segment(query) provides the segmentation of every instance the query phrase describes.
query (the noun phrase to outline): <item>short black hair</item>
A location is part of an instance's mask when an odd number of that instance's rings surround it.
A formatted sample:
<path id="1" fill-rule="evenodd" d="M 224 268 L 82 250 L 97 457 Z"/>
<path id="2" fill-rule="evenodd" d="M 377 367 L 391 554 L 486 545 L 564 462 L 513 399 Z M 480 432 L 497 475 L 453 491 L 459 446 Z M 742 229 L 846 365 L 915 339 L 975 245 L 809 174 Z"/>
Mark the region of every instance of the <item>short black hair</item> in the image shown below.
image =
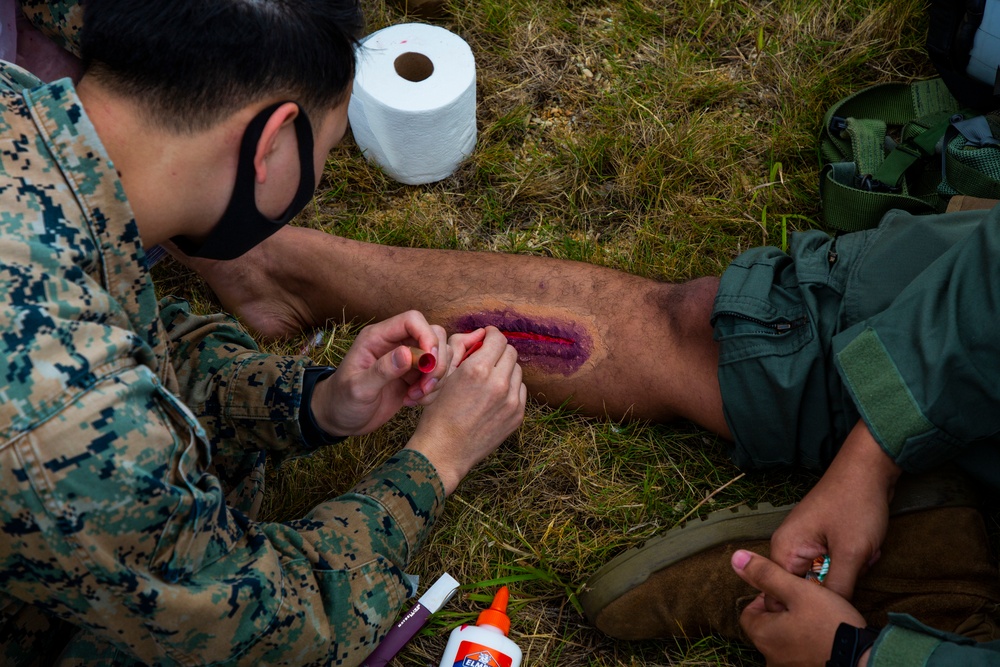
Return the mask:
<path id="1" fill-rule="evenodd" d="M 80 48 L 86 73 L 114 91 L 138 101 L 156 123 L 176 131 L 194 131 L 210 127 L 226 116 L 260 99 L 281 97 L 298 102 L 310 115 L 321 113 L 343 101 L 355 71 L 355 50 L 364 26 L 359 0 L 86 0 Z"/>

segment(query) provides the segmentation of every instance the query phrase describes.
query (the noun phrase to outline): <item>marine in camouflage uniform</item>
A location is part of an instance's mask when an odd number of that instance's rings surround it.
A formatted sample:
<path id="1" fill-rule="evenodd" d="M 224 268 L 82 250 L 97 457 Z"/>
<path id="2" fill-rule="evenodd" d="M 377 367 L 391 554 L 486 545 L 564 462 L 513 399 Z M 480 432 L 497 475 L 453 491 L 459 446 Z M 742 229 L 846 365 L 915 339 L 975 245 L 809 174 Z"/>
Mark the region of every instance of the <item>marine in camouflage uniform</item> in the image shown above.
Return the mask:
<path id="1" fill-rule="evenodd" d="M 282 524 L 255 522 L 264 453 L 280 458 L 307 453 L 317 443 L 304 437 L 300 411 L 306 358 L 261 354 L 241 327 L 225 316 L 194 317 L 182 301 L 157 304 L 133 215 L 115 171 L 69 80 L 45 84 L 18 67 L 0 62 L 0 296 L 5 304 L 0 319 L 0 542 L 0 651 L 5 665 L 53 664 L 67 627 L 79 628 L 78 641 L 63 654 L 64 664 L 111 663 L 116 650 L 149 664 L 357 664 L 365 657 L 411 591 L 403 571 L 442 508 L 444 489 L 432 465 L 419 453 L 404 449 L 345 495 L 320 504 L 300 520 Z"/>

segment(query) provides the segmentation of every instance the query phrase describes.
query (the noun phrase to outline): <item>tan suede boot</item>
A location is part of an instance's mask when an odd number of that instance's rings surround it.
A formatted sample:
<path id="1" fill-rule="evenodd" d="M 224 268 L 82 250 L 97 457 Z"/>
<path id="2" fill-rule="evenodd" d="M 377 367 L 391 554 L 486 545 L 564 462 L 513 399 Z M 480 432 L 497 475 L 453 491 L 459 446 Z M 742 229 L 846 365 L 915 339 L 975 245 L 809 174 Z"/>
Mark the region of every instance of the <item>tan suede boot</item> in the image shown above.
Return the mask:
<path id="1" fill-rule="evenodd" d="M 738 621 L 740 611 L 757 593 L 731 571 L 728 559 L 738 547 L 765 554 L 769 552 L 769 537 L 794 506 L 773 507 L 762 503 L 755 508 L 744 507 L 716 512 L 701 520 L 691 521 L 618 556 L 591 577 L 579 598 L 589 621 L 605 634 L 619 639 L 636 640 L 673 636 L 697 637 L 712 634 L 733 638 L 741 636 Z"/>
<path id="2" fill-rule="evenodd" d="M 886 625 L 888 612 L 907 613 L 931 627 L 964 635 L 982 642 L 1000 638 L 1000 578 L 991 557 L 983 516 L 976 508 L 952 507 L 926 510 L 892 517 L 880 560 L 858 581 L 852 602 L 873 626 Z"/>
<path id="3" fill-rule="evenodd" d="M 618 556 L 591 577 L 579 598 L 591 624 L 614 638 L 637 640 L 676 636 L 697 637 L 709 634 L 746 641 L 737 623 L 741 610 L 758 593 L 733 573 L 728 561 L 735 549 L 746 549 L 769 556 L 770 536 L 794 505 L 775 508 L 764 503 L 755 508 L 744 507 L 714 513 L 704 519 L 691 521 Z M 981 640 L 999 637 L 1000 578 L 990 559 L 984 524 L 968 484 L 958 477 L 936 475 L 929 478 L 901 479 L 891 511 L 892 517 L 879 562 L 858 582 L 854 603 L 872 624 L 884 624 L 888 612 L 908 613 L 938 629 L 958 632 Z"/>

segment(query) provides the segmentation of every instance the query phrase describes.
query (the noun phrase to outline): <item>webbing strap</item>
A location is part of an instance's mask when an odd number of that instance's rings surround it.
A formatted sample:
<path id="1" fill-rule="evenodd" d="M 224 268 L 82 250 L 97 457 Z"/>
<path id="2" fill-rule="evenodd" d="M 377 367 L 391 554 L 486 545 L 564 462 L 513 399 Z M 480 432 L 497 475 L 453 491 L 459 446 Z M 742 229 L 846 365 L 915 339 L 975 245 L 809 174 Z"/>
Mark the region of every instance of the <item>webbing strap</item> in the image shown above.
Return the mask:
<path id="1" fill-rule="evenodd" d="M 946 182 L 953 188 L 964 195 L 989 199 L 1000 199 L 1000 182 L 990 179 L 979 170 L 960 161 L 947 151 L 944 156 Z"/>
<path id="2" fill-rule="evenodd" d="M 935 154 L 938 141 L 943 137 L 951 124 L 950 113 L 945 113 L 946 118 L 938 123 L 895 147 L 885 158 L 880 166 L 872 172 L 875 179 L 880 182 L 890 186 L 896 186 L 900 184 L 907 170 L 919 161 L 930 158 Z"/>
<path id="3" fill-rule="evenodd" d="M 859 189 L 856 184 L 858 173 L 854 163 L 848 162 L 826 164 L 821 172 L 820 189 L 825 221 L 828 226 L 836 230 L 848 232 L 871 228 L 891 209 L 902 209 L 915 214 L 932 213 L 936 211 L 936 203 L 929 202 L 904 193 L 876 192 Z"/>
<path id="4" fill-rule="evenodd" d="M 940 201 L 936 190 L 928 189 L 921 165 L 935 153 L 937 144 L 948 128 L 951 116 L 959 107 L 942 79 L 930 79 L 911 84 L 893 83 L 879 84 L 857 92 L 833 105 L 825 114 L 821 151 L 825 164 L 820 178 L 822 202 L 826 223 L 836 230 L 851 231 L 873 227 L 889 209 L 898 208 L 917 214 L 935 212 Z M 904 126 L 904 140 L 886 154 L 887 126 Z M 911 184 L 921 192 L 912 191 Z"/>
<path id="5" fill-rule="evenodd" d="M 957 103 L 941 79 L 937 78 L 911 84 L 893 83 L 878 84 L 857 92 L 841 100 L 828 109 L 824 117 L 821 151 L 825 162 L 836 162 L 852 159 L 854 151 L 844 119 L 866 119 L 872 121 L 880 121 L 884 124 L 901 126 L 921 117 L 956 110 Z M 839 126 L 835 119 L 839 119 Z"/>
<path id="6" fill-rule="evenodd" d="M 951 112 L 959 106 L 958 102 L 951 93 L 943 79 L 939 78 L 933 78 L 913 83 L 910 87 L 915 117 L 920 117 L 947 112 Z"/>
<path id="7" fill-rule="evenodd" d="M 944 186 L 966 195 L 990 199 L 1000 199 L 1000 183 L 995 176 L 998 172 L 997 164 L 1000 163 L 1000 142 L 993 135 L 992 127 L 984 115 L 952 124 L 945 134 L 941 161 L 942 179 Z M 966 153 L 963 160 L 959 160 L 958 153 Z"/>
<path id="8" fill-rule="evenodd" d="M 824 119 L 824 126 L 828 128 L 833 116 L 880 119 L 890 125 L 903 125 L 918 117 L 949 111 L 958 108 L 958 104 L 941 78 L 935 78 L 910 84 L 896 83 L 876 84 L 842 99 L 828 110 Z"/>
<path id="9" fill-rule="evenodd" d="M 860 173 L 865 174 L 873 174 L 878 170 L 885 158 L 884 146 L 887 129 L 885 122 L 877 119 L 861 119 L 850 117 L 845 120 L 846 127 L 845 131 L 850 137 L 851 153 L 850 157 L 857 166 Z"/>

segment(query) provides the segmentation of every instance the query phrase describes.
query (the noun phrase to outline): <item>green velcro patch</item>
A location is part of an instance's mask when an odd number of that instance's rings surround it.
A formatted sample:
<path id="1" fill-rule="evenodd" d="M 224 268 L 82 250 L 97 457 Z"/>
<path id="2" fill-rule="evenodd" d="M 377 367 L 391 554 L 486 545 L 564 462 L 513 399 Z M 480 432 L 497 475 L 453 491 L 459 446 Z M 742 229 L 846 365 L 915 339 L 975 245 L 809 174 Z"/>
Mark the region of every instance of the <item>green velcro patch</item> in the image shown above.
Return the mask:
<path id="1" fill-rule="evenodd" d="M 869 660 L 869 667 L 924 667 L 934 651 L 941 643 L 941 639 L 899 627 L 891 626 L 883 631 L 876 643 L 872 654 L 873 660 Z"/>
<path id="2" fill-rule="evenodd" d="M 907 439 L 912 436 L 926 432 L 934 427 L 923 415 L 880 339 L 872 329 L 866 329 L 846 346 L 837 356 L 845 380 L 853 392 L 873 434 L 894 457 L 899 455 Z"/>

